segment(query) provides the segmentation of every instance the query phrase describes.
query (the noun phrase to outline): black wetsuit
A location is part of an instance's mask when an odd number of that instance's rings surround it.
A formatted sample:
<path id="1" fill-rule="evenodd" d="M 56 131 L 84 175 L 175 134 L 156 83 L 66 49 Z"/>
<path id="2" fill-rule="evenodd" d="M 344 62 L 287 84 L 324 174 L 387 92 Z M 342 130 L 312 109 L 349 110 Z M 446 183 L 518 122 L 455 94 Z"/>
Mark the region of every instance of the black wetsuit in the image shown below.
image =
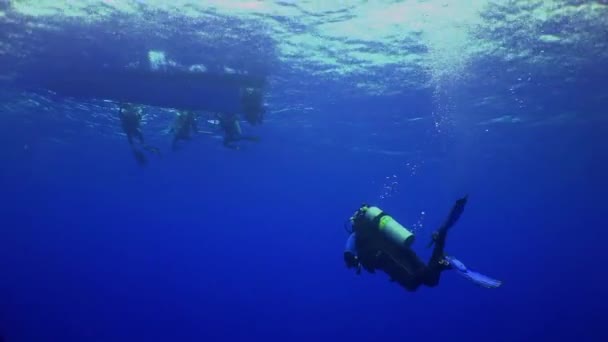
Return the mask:
<path id="1" fill-rule="evenodd" d="M 241 94 L 241 102 L 244 114 L 245 119 L 252 125 L 261 124 L 264 118 L 263 95 L 262 91 L 259 89 L 244 89 Z"/>
<path id="2" fill-rule="evenodd" d="M 426 265 L 423 262 L 412 249 L 408 247 L 404 247 L 403 252 L 404 257 L 410 259 L 410 266 L 413 266 L 409 272 L 405 270 L 385 253 L 380 252 L 377 258 L 377 268 L 385 272 L 391 279 L 410 291 L 415 291 L 419 286 L 424 285 L 430 287 L 434 287 L 438 285 L 442 271 L 449 269 L 444 263 L 444 247 L 445 243 L 436 243 L 433 254 Z"/>
<path id="3" fill-rule="evenodd" d="M 375 247 L 365 235 L 358 236 L 361 232 L 370 231 L 366 228 L 357 229 L 360 233 L 352 233 L 347 244 L 347 250 L 344 255 L 348 267 L 357 267 L 357 263 L 372 274 L 377 269 L 383 271 L 393 280 L 409 291 L 416 291 L 420 285 L 431 287 L 437 286 L 442 272 L 451 268 L 445 259 L 444 250 L 448 230 L 458 219 L 463 212 L 466 201 L 466 196 L 455 203 L 447 219 L 433 235 L 434 248 L 431 257 L 426 265 L 411 248 L 405 244 L 397 250 L 393 250 L 394 257 Z M 354 239 L 354 246 L 349 246 L 350 239 Z M 356 254 L 356 262 L 353 258 L 352 253 Z"/>
<path id="4" fill-rule="evenodd" d="M 127 138 L 135 158 L 139 164 L 144 165 L 147 163 L 147 159 L 144 154 L 144 150 L 148 151 L 160 156 L 160 151 L 158 148 L 151 146 L 145 144 L 144 138 L 141 127 L 142 114 L 132 106 L 122 107 L 119 110 L 119 115 L 124 133 L 127 135 Z M 135 146 L 134 141 L 134 137 L 139 140 L 140 146 Z"/>
<path id="5" fill-rule="evenodd" d="M 174 148 L 179 140 L 187 140 L 191 139 L 193 133 L 195 133 L 198 131 L 196 119 L 195 114 L 191 112 L 179 114 L 176 118 L 172 131 L 174 134 L 172 143 Z"/>
<path id="6" fill-rule="evenodd" d="M 140 126 L 141 118 L 141 114 L 134 111 L 129 110 L 127 111 L 121 108 L 119 112 L 120 117 L 123 130 L 127 136 L 130 145 L 133 145 L 133 137 L 137 137 L 142 145 L 144 143 L 144 138 Z"/>
<path id="7" fill-rule="evenodd" d="M 240 125 L 235 114 L 229 114 L 223 113 L 216 116 L 224 133 L 224 146 L 229 148 L 236 149 L 240 148 L 233 143 L 240 141 L 250 141 L 255 142 L 259 139 L 255 136 L 251 136 L 243 135 L 241 131 Z"/>

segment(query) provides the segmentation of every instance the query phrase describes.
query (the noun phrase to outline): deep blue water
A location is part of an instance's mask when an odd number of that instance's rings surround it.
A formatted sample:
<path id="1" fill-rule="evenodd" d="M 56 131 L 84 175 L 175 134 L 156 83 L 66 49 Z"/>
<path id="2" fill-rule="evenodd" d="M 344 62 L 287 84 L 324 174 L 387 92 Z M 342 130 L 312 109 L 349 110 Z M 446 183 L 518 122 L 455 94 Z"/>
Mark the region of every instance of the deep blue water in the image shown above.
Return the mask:
<path id="1" fill-rule="evenodd" d="M 577 49 L 541 47 L 550 60 L 500 58 L 502 51 L 473 55 L 459 77 L 438 85 L 427 67 L 400 76 L 408 78 L 401 87 L 394 79 L 399 65 L 371 66 L 368 74 L 283 56 L 276 28 L 249 18 L 200 10 L 217 16 L 181 21 L 179 15 L 141 8 L 142 18 L 119 13 L 101 21 L 30 15 L 18 6 L 3 13 L 0 56 L 2 81 L 0 91 L 0 186 L 2 193 L 0 240 L 0 332 L 6 341 L 400 341 L 543 341 L 548 340 L 605 341 L 606 270 L 607 161 L 607 43 L 606 3 L 598 0 L 583 21 L 555 19 Z M 96 89 L 80 89 L 86 96 L 72 97 L 66 84 L 82 71 L 119 93 L 135 92 L 109 74 L 139 59 L 145 65 L 148 49 L 163 50 L 182 65 L 204 64 L 211 71 L 228 66 L 270 80 L 266 91 L 267 121 L 256 128 L 243 122 L 244 129 L 262 138 L 238 151 L 223 149 L 220 138 L 200 135 L 171 152 L 169 135 L 161 134 L 175 115 L 166 109 L 145 107 L 148 117 L 143 127 L 147 140 L 163 149 L 162 158 L 151 157 L 147 167 L 136 165 L 120 128 L 114 103 L 91 98 Z M 380 273 L 355 275 L 343 265 L 344 222 L 363 202 L 379 205 L 417 233 L 416 251 L 428 258 L 426 243 L 457 198 L 469 193 L 467 209 L 449 235 L 447 250 L 475 269 L 504 281 L 501 289 L 478 288 L 452 272 L 443 273 L 439 287 L 406 292 Z M 310 29 L 304 17 L 321 21 L 333 11 L 310 13 L 296 5 L 277 3 L 280 8 L 299 8 L 302 17 L 265 13 L 295 33 Z M 514 28 L 503 28 L 496 4 L 485 25 L 502 29 L 471 37 L 472 42 L 499 40 L 516 52 Z M 207 84 L 200 90 L 200 102 L 233 111 L 235 98 L 227 85 L 223 94 Z M 196 40 L 193 31 L 220 31 L 213 39 Z M 358 82 L 384 86 L 384 92 L 353 86 Z M 110 25 L 124 25 L 119 38 L 108 34 Z M 432 53 L 413 44 L 401 49 L 426 55 Z M 168 86 L 162 96 L 171 100 L 181 96 Z M 519 2 L 512 2 L 517 13 L 534 12 Z M 353 16 L 357 4 L 335 13 Z M 227 31 L 247 36 L 235 44 Z M 330 78 L 322 70 L 348 70 Z M 387 48 L 367 41 L 369 51 Z M 145 31 L 157 24 L 162 35 Z M 31 29 L 40 22 L 54 29 Z M 548 23 L 543 29 L 560 32 Z M 556 7 L 575 4 L 556 2 Z"/>

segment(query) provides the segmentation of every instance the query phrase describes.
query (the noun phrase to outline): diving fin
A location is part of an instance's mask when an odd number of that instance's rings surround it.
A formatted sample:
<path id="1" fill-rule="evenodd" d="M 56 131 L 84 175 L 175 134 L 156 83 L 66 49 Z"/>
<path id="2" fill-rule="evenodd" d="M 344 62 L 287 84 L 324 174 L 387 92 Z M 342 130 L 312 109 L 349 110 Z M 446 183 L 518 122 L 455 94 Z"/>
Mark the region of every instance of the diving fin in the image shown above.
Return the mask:
<path id="1" fill-rule="evenodd" d="M 144 166 L 147 164 L 147 159 L 144 153 L 141 151 L 134 149 L 133 148 L 133 153 L 135 158 L 139 165 Z"/>
<path id="2" fill-rule="evenodd" d="M 485 275 L 479 273 L 466 267 L 462 262 L 452 257 L 445 256 L 445 258 L 449 263 L 453 270 L 457 271 L 460 275 L 468 279 L 478 285 L 487 288 L 497 288 L 502 285 L 502 281 L 491 278 Z"/>
<path id="3" fill-rule="evenodd" d="M 428 248 L 432 247 L 435 242 L 439 239 L 445 238 L 446 233 L 459 219 L 463 212 L 468 199 L 468 195 L 465 195 L 464 197 L 457 200 L 454 204 L 446 220 L 442 225 L 437 231 L 433 233 L 431 242 L 427 245 L 427 249 Z"/>
<path id="4" fill-rule="evenodd" d="M 159 148 L 153 146 L 147 145 L 146 145 L 145 144 L 144 149 L 150 152 L 159 156 L 161 155 L 160 150 Z"/>

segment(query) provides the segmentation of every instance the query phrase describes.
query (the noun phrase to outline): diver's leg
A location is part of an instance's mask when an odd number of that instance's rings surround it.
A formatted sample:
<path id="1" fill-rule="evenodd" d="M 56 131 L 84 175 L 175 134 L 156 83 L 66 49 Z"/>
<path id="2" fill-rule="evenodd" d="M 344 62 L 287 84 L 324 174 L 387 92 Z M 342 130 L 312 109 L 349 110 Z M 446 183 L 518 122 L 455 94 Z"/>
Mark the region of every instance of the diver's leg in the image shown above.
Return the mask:
<path id="1" fill-rule="evenodd" d="M 434 247 L 430 258 L 424 270 L 420 275 L 421 279 L 426 286 L 433 287 L 439 284 L 441 272 L 449 268 L 445 260 L 445 251 L 444 253 L 448 229 L 453 223 L 447 225 L 444 223 L 439 230 L 433 233 L 433 237 Z"/>
<path id="2" fill-rule="evenodd" d="M 386 246 L 382 251 L 388 255 L 385 261 L 381 263 L 381 267 L 393 280 L 397 282 L 403 287 L 411 291 L 415 290 L 424 283 L 424 279 L 427 272 L 427 266 L 418 256 L 412 248 L 404 244 L 404 245 L 398 247 L 390 246 Z"/>
<path id="3" fill-rule="evenodd" d="M 234 144 L 230 142 L 224 141 L 224 147 L 231 149 L 238 150 L 239 148 L 239 146 Z"/>
<path id="4" fill-rule="evenodd" d="M 139 140 L 142 145 L 146 142 L 144 142 L 144 137 L 142 133 L 141 129 L 138 128 L 136 132 L 137 136 Z"/>
<path id="5" fill-rule="evenodd" d="M 177 144 L 178 140 L 179 140 L 177 136 L 174 136 L 172 140 L 171 147 L 173 151 L 177 150 L 178 145 Z"/>
<path id="6" fill-rule="evenodd" d="M 438 233 L 434 233 L 435 237 L 434 236 L 435 241 L 433 251 L 428 264 L 429 267 L 436 264 L 444 258 L 444 252 L 447 235 L 447 230 L 444 234 Z"/>
<path id="7" fill-rule="evenodd" d="M 457 221 L 463 212 L 467 201 L 467 195 L 455 202 L 449 214 L 444 222 L 437 231 L 433 232 L 432 240 L 428 247 L 435 245 L 431 258 L 429 262 L 429 266 L 434 264 L 439 261 L 443 260 L 444 254 L 444 249 L 448 231 Z"/>
<path id="8" fill-rule="evenodd" d="M 133 153 L 135 158 L 139 165 L 144 166 L 147 164 L 147 159 L 145 155 L 142 151 L 138 150 L 135 148 L 133 148 Z"/>
<path id="9" fill-rule="evenodd" d="M 232 149 L 239 149 L 239 147 L 238 146 L 234 144 L 238 139 L 233 138 L 235 137 L 225 136 L 223 142 L 224 147 Z"/>
<path id="10" fill-rule="evenodd" d="M 436 286 L 439 282 L 441 272 L 450 268 L 449 263 L 445 258 L 445 252 L 444 252 L 448 231 L 456 222 L 462 213 L 468 197 L 465 197 L 456 201 L 444 223 L 442 225 L 437 231 L 433 233 L 433 239 L 434 249 L 425 270 L 421 275 L 424 283 L 428 286 Z"/>
<path id="11" fill-rule="evenodd" d="M 241 135 L 240 140 L 242 140 L 253 142 L 257 142 L 259 141 L 259 137 L 255 136 L 242 136 Z"/>
<path id="12" fill-rule="evenodd" d="M 415 274 L 408 271 L 401 265 L 388 256 L 381 257 L 377 259 L 377 268 L 385 272 L 389 277 L 391 281 L 396 282 L 405 289 L 409 291 L 415 291 L 422 283 L 422 277 L 418 276 L 420 270 Z M 425 265 L 421 263 L 423 269 Z M 417 256 L 414 257 L 417 259 Z"/>
<path id="13" fill-rule="evenodd" d="M 445 270 L 450 269 L 449 263 L 446 261 L 444 252 L 445 242 L 445 234 L 444 237 L 435 242 L 435 246 L 432 254 L 430 259 L 428 263 L 424 269 L 419 275 L 421 281 L 427 286 L 432 287 L 438 285 L 440 279 L 441 273 Z"/>
<path id="14" fill-rule="evenodd" d="M 133 137 L 131 133 L 127 133 L 127 138 L 130 145 L 133 146 Z"/>
<path id="15" fill-rule="evenodd" d="M 413 277 L 409 275 L 402 275 L 396 278 L 391 278 L 392 281 L 396 281 L 398 283 L 404 288 L 409 291 L 416 291 L 423 283 L 421 282 L 419 277 Z"/>
<path id="16" fill-rule="evenodd" d="M 144 149 L 159 156 L 161 156 L 161 153 L 159 148 L 153 146 L 147 145 L 146 146 L 145 144 Z"/>
<path id="17" fill-rule="evenodd" d="M 429 268 L 410 247 L 403 248 L 402 254 L 405 259 L 408 260 L 410 271 L 410 273 L 402 275 L 399 281 L 401 284 L 409 290 L 412 291 L 416 290 L 419 286 L 423 284 L 427 284 L 426 280 L 428 276 L 429 272 Z"/>

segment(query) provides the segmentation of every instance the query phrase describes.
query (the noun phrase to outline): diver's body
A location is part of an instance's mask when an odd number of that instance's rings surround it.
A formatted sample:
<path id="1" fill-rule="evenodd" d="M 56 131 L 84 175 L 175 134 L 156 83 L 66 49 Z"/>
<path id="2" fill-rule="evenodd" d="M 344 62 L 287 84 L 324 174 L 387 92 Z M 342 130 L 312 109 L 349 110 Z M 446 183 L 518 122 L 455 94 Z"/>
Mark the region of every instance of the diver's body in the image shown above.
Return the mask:
<path id="1" fill-rule="evenodd" d="M 173 127 L 170 129 L 173 134 L 172 148 L 175 149 L 178 141 L 183 140 L 190 140 L 194 133 L 198 132 L 197 121 L 195 113 L 188 111 L 178 112 Z"/>
<path id="2" fill-rule="evenodd" d="M 144 137 L 141 128 L 141 123 L 143 116 L 139 108 L 131 104 L 121 104 L 119 110 L 119 117 L 121 121 L 122 128 L 127 137 L 129 143 L 132 149 L 135 158 L 139 164 L 144 165 L 147 163 L 147 159 L 143 151 L 138 148 L 135 143 L 134 138 L 139 139 L 139 144 L 143 149 L 158 155 L 160 155 L 160 152 L 158 148 L 151 146 L 145 144 Z"/>
<path id="3" fill-rule="evenodd" d="M 124 132 L 127 136 L 128 141 L 131 146 L 133 146 L 133 139 L 134 137 L 138 138 L 141 144 L 144 144 L 144 138 L 141 129 L 141 125 L 142 115 L 140 111 L 134 106 L 130 104 L 122 104 L 119 109 L 119 115 L 121 122 L 122 127 Z"/>
<path id="4" fill-rule="evenodd" d="M 467 200 L 465 196 L 456 202 L 444 224 L 433 234 L 433 240 L 434 248 L 429 261 L 426 265 L 409 246 L 411 233 L 405 234 L 398 229 L 406 229 L 394 221 L 396 226 L 389 226 L 388 236 L 383 230 L 388 230 L 383 225 L 382 218 L 389 215 L 382 213 L 373 220 L 368 220 L 358 212 L 353 218 L 353 231 L 349 237 L 344 255 L 345 262 L 348 268 L 356 268 L 359 274 L 361 266 L 370 273 L 380 270 L 386 273 L 392 281 L 399 283 L 402 287 L 409 291 L 415 291 L 422 285 L 433 287 L 438 286 L 442 271 L 455 269 L 462 275 L 481 286 L 493 288 L 500 286 L 501 282 L 484 276 L 469 269 L 456 259 L 445 255 L 444 251 L 447 233 L 463 212 Z M 407 240 L 399 240 L 405 236 Z"/>
<path id="5" fill-rule="evenodd" d="M 223 113 L 215 115 L 216 117 L 223 132 L 224 132 L 224 136 L 223 143 L 225 147 L 233 149 L 239 149 L 239 146 L 234 143 L 245 140 L 248 141 L 259 141 L 258 137 L 252 136 L 247 136 L 242 134 L 242 130 L 236 114 L 230 113 Z"/>
<path id="6" fill-rule="evenodd" d="M 257 88 L 242 88 L 240 94 L 242 107 L 244 116 L 247 122 L 251 124 L 251 125 L 255 125 L 263 123 L 264 116 L 265 110 L 263 104 L 263 93 L 261 89 Z"/>

